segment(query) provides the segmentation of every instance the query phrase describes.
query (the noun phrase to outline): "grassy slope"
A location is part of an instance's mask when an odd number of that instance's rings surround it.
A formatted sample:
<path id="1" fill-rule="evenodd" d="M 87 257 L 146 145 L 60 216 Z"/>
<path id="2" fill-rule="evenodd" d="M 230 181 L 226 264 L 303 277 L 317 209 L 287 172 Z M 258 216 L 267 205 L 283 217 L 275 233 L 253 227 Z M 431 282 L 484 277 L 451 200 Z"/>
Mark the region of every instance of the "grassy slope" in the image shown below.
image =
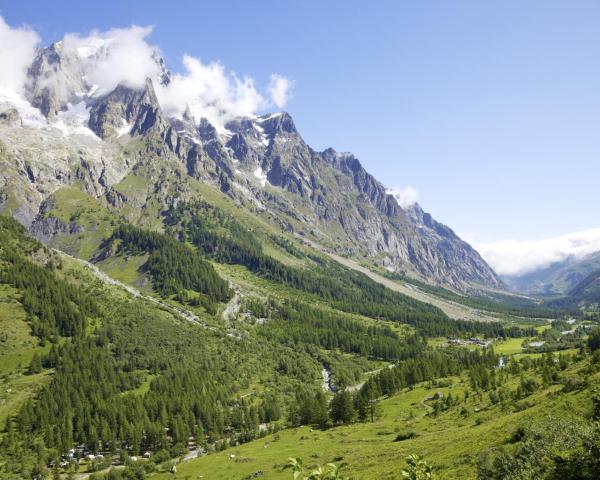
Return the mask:
<path id="1" fill-rule="evenodd" d="M 26 371 L 35 352 L 42 353 L 47 351 L 49 346 L 43 347 L 39 346 L 37 339 L 31 335 L 30 328 L 26 320 L 26 314 L 22 306 L 19 302 L 19 293 L 14 289 L 6 285 L 0 284 L 0 429 L 3 428 L 7 416 L 17 411 L 24 401 L 33 395 L 48 379 L 48 372 L 35 375 L 27 375 Z"/>
<path id="2" fill-rule="evenodd" d="M 53 194 L 53 207 L 48 215 L 57 218 L 66 224 L 73 222 L 83 228 L 83 232 L 76 235 L 67 235 L 53 239 L 51 246 L 83 259 L 89 260 L 105 238 L 111 235 L 113 229 L 117 224 L 117 216 L 106 209 L 99 201 L 75 188 L 63 188 Z"/>
<path id="3" fill-rule="evenodd" d="M 381 401 L 382 415 L 376 422 L 337 427 L 324 431 L 303 427 L 284 431 L 244 445 L 178 465 L 178 475 L 158 475 L 159 478 L 234 480 L 247 478 L 260 471 L 265 480 L 291 478 L 290 472 L 280 470 L 289 456 L 301 457 L 306 464 L 342 461 L 349 463 L 348 472 L 363 480 L 397 479 L 407 454 L 416 453 L 423 455 L 435 465 L 439 479 L 475 479 L 477 456 L 484 449 L 505 444 L 516 427 L 541 422 L 548 417 L 577 417 L 589 413 L 589 391 L 559 393 L 561 386 L 552 386 L 537 392 L 526 399 L 532 407 L 516 412 L 510 406 L 490 406 L 471 395 L 467 402 L 454 407 L 436 418 L 426 414 L 430 409 L 424 399 L 439 391 L 462 397 L 465 387 L 464 379 L 454 379 L 454 386 L 447 388 L 432 388 L 425 384 Z M 399 442 L 394 442 L 397 432 L 416 431 L 416 438 Z M 470 414 L 465 417 L 458 413 L 464 404 Z M 591 380 L 597 383 L 600 379 L 597 375 Z M 513 378 L 511 387 L 517 387 Z"/>
<path id="4" fill-rule="evenodd" d="M 498 407 L 462 418 L 455 408 L 435 419 L 424 415 L 429 409 L 421 400 L 439 390 L 447 393 L 449 389 L 429 388 L 424 385 L 381 402 L 383 414 L 375 423 L 359 424 L 323 431 L 311 431 L 307 428 L 288 430 L 231 450 L 182 464 L 176 477 L 236 479 L 262 470 L 265 478 L 289 478 L 289 473 L 281 473 L 278 466 L 290 456 L 300 456 L 307 462 L 323 463 L 341 457 L 352 466 L 352 471 L 364 478 L 396 478 L 405 455 L 415 451 L 424 454 L 441 469 L 442 478 L 472 478 L 475 453 L 484 445 L 494 445 L 503 440 L 515 424 L 525 422 L 527 418 L 539 418 L 553 410 L 577 411 L 565 405 L 565 399 L 572 398 L 575 407 L 583 405 L 583 394 L 572 394 L 555 398 L 546 397 L 549 392 L 533 395 L 539 402 L 533 407 L 520 413 L 503 413 Z M 75 242 L 58 247 L 71 247 L 81 258 L 89 258 L 104 238 L 110 236 L 116 217 L 92 198 L 73 188 L 56 193 L 57 204 L 52 214 L 66 222 L 75 220 L 84 226 L 86 233 L 79 238 L 67 238 L 64 242 Z M 11 412 L 47 378 L 48 373 L 30 377 L 18 373 L 17 363 L 26 366 L 37 346 L 29 334 L 20 305 L 0 307 L 0 327 L 3 321 L 15 324 L 14 318 L 20 316 L 21 326 L 14 334 L 14 348 L 1 363 L 11 375 L 10 384 L 2 384 L 2 395 L 10 388 L 17 392 L 7 404 L 0 395 L 0 423 L 6 412 Z M 270 240 L 269 235 L 282 235 L 277 228 L 254 215 L 239 215 L 240 208 L 209 187 L 197 186 L 204 199 L 235 215 L 265 241 L 265 251 L 285 263 L 309 266 L 310 261 L 294 257 Z M 263 297 L 269 295 L 287 299 L 297 294 L 303 300 L 310 300 L 307 295 L 257 277 L 241 267 L 220 265 L 217 269 L 243 293 Z M 101 268 L 122 281 L 136 285 L 140 278 L 139 269 L 144 257 L 113 257 L 102 263 Z M 113 287 L 101 287 L 73 261 L 67 260 L 64 272 L 70 279 L 90 285 L 90 293 L 97 289 L 123 299 L 125 295 Z M 251 361 L 256 367 L 256 374 L 245 391 L 259 391 L 270 374 L 261 366 L 258 356 Z M 393 442 L 396 431 L 412 429 L 420 433 L 417 438 L 403 442 Z M 521 350 L 515 342 L 502 345 L 507 355 Z M 452 389 L 453 394 L 462 392 L 465 384 L 458 382 Z M 179 319 L 165 318 L 164 326 L 180 323 Z M 479 404 L 472 398 L 467 405 L 472 412 Z M 182 324 L 181 333 L 197 327 Z M 212 323 L 226 330 L 218 317 Z M 481 425 L 474 424 L 477 417 L 486 419 Z M 146 381 L 136 393 L 141 393 L 148 386 Z M 305 251 L 315 252 L 306 246 L 297 246 Z M 229 460 L 230 453 L 236 454 L 236 460 Z M 381 365 L 365 365 L 365 370 Z M 235 325 L 242 330 L 244 325 Z"/>

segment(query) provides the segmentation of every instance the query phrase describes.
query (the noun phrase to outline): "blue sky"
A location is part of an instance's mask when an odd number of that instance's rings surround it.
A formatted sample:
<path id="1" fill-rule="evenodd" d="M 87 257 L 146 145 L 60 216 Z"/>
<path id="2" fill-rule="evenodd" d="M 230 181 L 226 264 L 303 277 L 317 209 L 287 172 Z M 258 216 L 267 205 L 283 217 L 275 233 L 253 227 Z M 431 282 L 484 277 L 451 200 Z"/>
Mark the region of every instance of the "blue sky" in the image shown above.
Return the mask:
<path id="1" fill-rule="evenodd" d="M 185 52 L 207 61 L 217 60 L 240 75 L 250 75 L 263 89 L 274 71 L 295 80 L 294 98 L 286 106 L 307 142 L 319 150 L 329 146 L 356 154 L 368 170 L 389 187 L 414 186 L 422 206 L 459 233 L 480 243 L 503 239 L 537 239 L 600 226 L 597 215 L 600 200 L 600 27 L 600 1 L 467 1 L 357 2 L 353 1 L 285 2 L 263 1 L 195 2 L 146 0 L 122 2 L 38 1 L 0 1 L 0 13 L 11 26 L 27 24 L 39 33 L 46 44 L 67 33 L 139 25 L 154 25 L 149 41 L 161 48 L 170 69 L 178 71 Z"/>

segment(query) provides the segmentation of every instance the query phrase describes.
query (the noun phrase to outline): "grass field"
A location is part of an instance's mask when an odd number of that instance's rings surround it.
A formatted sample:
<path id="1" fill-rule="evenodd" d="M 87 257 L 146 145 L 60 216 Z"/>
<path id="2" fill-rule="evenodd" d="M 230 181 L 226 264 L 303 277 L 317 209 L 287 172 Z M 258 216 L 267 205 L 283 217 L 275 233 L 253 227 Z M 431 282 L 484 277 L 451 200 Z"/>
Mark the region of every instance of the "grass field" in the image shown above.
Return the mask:
<path id="1" fill-rule="evenodd" d="M 63 188 L 53 193 L 54 203 L 50 215 L 57 218 L 66 224 L 73 222 L 83 228 L 82 234 L 58 236 L 52 239 L 51 245 L 77 257 L 89 260 L 104 239 L 108 237 L 117 223 L 116 217 L 100 204 L 97 200 L 75 188 Z"/>
<path id="2" fill-rule="evenodd" d="M 495 352 L 500 354 L 507 355 L 511 355 L 523 352 L 522 351 L 522 344 L 527 338 L 522 337 L 520 338 L 513 338 L 500 342 L 494 342 L 493 347 Z"/>
<path id="3" fill-rule="evenodd" d="M 587 392 L 560 393 L 562 386 L 554 385 L 536 392 L 518 410 L 512 405 L 491 405 L 484 394 L 482 401 L 473 394 L 464 403 L 465 380 L 454 378 L 452 387 L 440 388 L 425 384 L 380 401 L 381 415 L 374 423 L 358 423 L 322 431 L 305 427 L 284 430 L 247 444 L 178 464 L 176 474 L 158 474 L 155 478 L 234 480 L 257 478 L 268 480 L 291 479 L 291 474 L 281 469 L 289 457 L 300 457 L 306 465 L 343 461 L 348 464 L 346 474 L 365 480 L 399 479 L 406 455 L 417 452 L 434 464 L 439 479 L 474 479 L 476 474 L 476 462 L 483 445 L 490 447 L 503 445 L 517 427 L 542 422 L 549 417 L 576 417 L 589 413 L 589 400 Z M 462 402 L 436 417 L 430 415 L 430 407 L 425 399 L 438 392 L 459 397 Z M 402 441 L 394 441 L 399 434 L 413 431 L 417 437 Z M 517 386 L 514 378 L 508 386 Z M 597 374 L 592 380 L 598 382 Z"/>
<path id="4" fill-rule="evenodd" d="M 110 257 L 97 263 L 98 267 L 111 277 L 119 281 L 141 289 L 145 287 L 150 287 L 150 285 L 146 285 L 147 282 L 141 270 L 142 265 L 147 261 L 148 255 L 131 256 L 131 255 L 126 257 L 122 256 L 116 256 Z"/>

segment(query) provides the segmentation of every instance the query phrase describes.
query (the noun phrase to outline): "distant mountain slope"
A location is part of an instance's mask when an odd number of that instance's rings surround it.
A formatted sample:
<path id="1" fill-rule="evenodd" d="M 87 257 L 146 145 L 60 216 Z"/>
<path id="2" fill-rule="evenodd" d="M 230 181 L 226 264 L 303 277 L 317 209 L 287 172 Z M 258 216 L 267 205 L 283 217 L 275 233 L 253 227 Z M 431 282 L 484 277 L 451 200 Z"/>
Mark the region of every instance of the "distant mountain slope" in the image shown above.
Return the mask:
<path id="1" fill-rule="evenodd" d="M 102 58 L 103 50 L 81 52 L 69 50 L 59 43 L 40 50 L 29 71 L 30 80 L 27 102 L 15 103 L 0 102 L 0 210 L 6 210 L 35 231 L 64 233 L 75 227 L 62 224 L 47 225 L 48 198 L 52 193 L 66 186 L 73 186 L 98 199 L 133 222 L 159 225 L 161 216 L 181 201 L 193 199 L 196 195 L 186 179 L 194 179 L 225 192 L 232 201 L 261 215 L 282 228 L 315 240 L 341 254 L 370 259 L 375 264 L 389 270 L 462 290 L 477 288 L 502 288 L 502 283 L 477 252 L 450 229 L 436 221 L 416 204 L 404 209 L 379 181 L 366 172 L 355 156 L 330 149 L 320 152 L 313 150 L 299 134 L 290 115 L 283 113 L 233 119 L 223 125 L 212 125 L 205 119 L 194 118 L 189 110 L 180 118 L 170 118 L 163 111 L 154 88 L 170 83 L 170 76 L 159 56 L 154 58 L 162 73 L 138 89 L 120 84 L 112 91 L 98 96 L 83 74 L 82 65 Z M 137 178 L 135 186 L 130 179 L 133 174 Z"/>
<path id="2" fill-rule="evenodd" d="M 573 289 L 588 276 L 597 270 L 600 270 L 600 251 L 581 258 L 577 258 L 571 257 L 561 262 L 555 263 L 545 268 L 520 276 L 502 276 L 503 281 L 515 290 L 533 293 L 556 294 L 566 293 Z"/>
<path id="3" fill-rule="evenodd" d="M 575 309 L 579 308 L 588 311 L 597 311 L 600 304 L 600 268 L 589 274 L 573 287 L 566 292 L 561 298 L 549 302 L 550 306 L 558 308 Z"/>
<path id="4" fill-rule="evenodd" d="M 600 303 L 600 270 L 596 270 L 585 278 L 568 292 L 569 296 L 576 301 L 583 301 L 587 303 Z"/>

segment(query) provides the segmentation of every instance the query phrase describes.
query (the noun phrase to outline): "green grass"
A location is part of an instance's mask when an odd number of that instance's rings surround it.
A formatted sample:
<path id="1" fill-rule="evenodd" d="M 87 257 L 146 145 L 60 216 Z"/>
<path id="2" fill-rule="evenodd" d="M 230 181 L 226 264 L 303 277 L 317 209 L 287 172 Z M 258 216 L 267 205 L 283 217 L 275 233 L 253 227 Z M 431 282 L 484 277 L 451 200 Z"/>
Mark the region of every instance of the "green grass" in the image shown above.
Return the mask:
<path id="1" fill-rule="evenodd" d="M 7 416 L 13 414 L 39 387 L 47 382 L 49 372 L 41 373 L 37 375 L 26 375 L 27 368 L 36 352 L 41 354 L 48 351 L 49 345 L 40 347 L 36 338 L 31 335 L 30 328 L 26 320 L 26 314 L 22 306 L 18 301 L 19 295 L 15 289 L 0 283 L 0 429 L 2 429 Z"/>
<path id="2" fill-rule="evenodd" d="M 148 392 L 152 381 L 157 376 L 154 374 L 150 374 L 146 372 L 145 378 L 140 385 L 136 388 L 123 393 L 124 394 L 139 396 L 142 396 Z"/>
<path id="3" fill-rule="evenodd" d="M 527 339 L 524 336 L 519 338 L 513 338 L 500 342 L 496 342 L 493 344 L 494 352 L 505 355 L 511 355 L 523 352 L 522 351 L 522 342 Z"/>
<path id="4" fill-rule="evenodd" d="M 110 236 L 118 221 L 117 217 L 99 203 L 96 199 L 77 189 L 68 187 L 58 190 L 53 195 L 53 207 L 48 216 L 56 217 L 66 224 L 73 222 L 83 228 L 83 232 L 75 235 L 64 235 L 56 237 L 52 240 L 51 245 L 80 258 L 89 260 L 104 240 Z"/>
<path id="5" fill-rule="evenodd" d="M 137 256 L 113 256 L 98 262 L 97 266 L 109 276 L 126 284 L 132 285 L 138 288 L 148 287 L 146 279 L 141 270 L 142 265 L 147 261 L 149 255 L 141 255 Z"/>
<path id="6" fill-rule="evenodd" d="M 503 445 L 516 427 L 545 421 L 546 417 L 575 418 L 588 413 L 589 392 L 559 393 L 561 386 L 552 386 L 541 390 L 526 398 L 530 407 L 516 412 L 511 405 L 494 406 L 471 395 L 465 403 L 454 407 L 435 418 L 427 414 L 430 409 L 424 399 L 439 391 L 463 397 L 466 384 L 455 378 L 454 386 L 443 388 L 421 385 L 381 401 L 382 416 L 373 423 L 362 423 L 338 427 L 323 431 L 306 427 L 285 430 L 255 441 L 178 465 L 176 475 L 158 474 L 156 478 L 231 480 L 241 480 L 259 472 L 264 480 L 291 479 L 291 474 L 281 469 L 289 457 L 301 457 L 306 465 L 338 461 L 348 462 L 347 473 L 363 480 L 399 479 L 406 455 L 418 452 L 434 464 L 439 479 L 475 479 L 477 456 L 486 448 Z M 399 432 L 416 431 L 416 438 L 398 442 L 393 441 Z M 464 406 L 468 412 L 466 416 L 461 415 L 460 410 Z M 508 385 L 515 386 L 516 378 Z M 598 374 L 592 381 L 598 382 Z"/>

